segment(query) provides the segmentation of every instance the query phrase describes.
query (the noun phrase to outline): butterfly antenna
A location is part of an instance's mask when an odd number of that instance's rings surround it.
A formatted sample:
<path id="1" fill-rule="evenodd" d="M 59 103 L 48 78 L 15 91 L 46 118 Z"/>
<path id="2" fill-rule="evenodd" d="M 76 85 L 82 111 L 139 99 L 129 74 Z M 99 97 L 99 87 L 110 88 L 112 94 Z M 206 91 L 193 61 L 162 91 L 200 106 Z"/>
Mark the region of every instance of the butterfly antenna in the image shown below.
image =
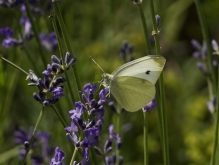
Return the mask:
<path id="1" fill-rule="evenodd" d="M 91 60 L 95 63 L 95 65 L 101 69 L 104 74 L 106 72 L 96 63 L 94 59 L 90 56 Z"/>

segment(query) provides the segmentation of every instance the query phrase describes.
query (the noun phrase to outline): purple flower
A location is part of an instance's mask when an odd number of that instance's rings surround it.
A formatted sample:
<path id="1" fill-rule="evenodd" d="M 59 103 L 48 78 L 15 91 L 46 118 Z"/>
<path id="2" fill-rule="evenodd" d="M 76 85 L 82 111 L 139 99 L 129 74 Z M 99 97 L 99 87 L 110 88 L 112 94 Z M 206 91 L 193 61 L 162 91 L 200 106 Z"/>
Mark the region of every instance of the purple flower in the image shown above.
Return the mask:
<path id="1" fill-rule="evenodd" d="M 13 36 L 13 32 L 11 28 L 7 27 L 5 28 L 1 28 L 0 30 L 0 34 L 3 35 L 4 38 L 12 38 Z"/>
<path id="2" fill-rule="evenodd" d="M 116 108 L 113 102 L 112 101 L 108 103 L 108 107 L 109 106 L 112 111 L 113 109 L 113 112 L 117 112 Z"/>
<path id="3" fill-rule="evenodd" d="M 98 126 L 104 122 L 103 118 L 105 110 L 104 112 L 104 109 L 102 105 L 95 111 L 95 119 L 94 119 Z"/>
<path id="4" fill-rule="evenodd" d="M 116 143 L 117 149 L 120 149 L 122 144 L 121 139 L 118 134 L 113 132 L 114 127 L 115 126 L 111 125 L 109 127 L 109 140 L 111 141 L 116 140 Z"/>
<path id="5" fill-rule="evenodd" d="M 58 74 L 64 72 L 64 68 L 61 57 L 60 60 L 57 56 L 53 55 L 52 56 L 51 58 L 52 62 L 52 67 L 51 65 L 52 71 L 56 74 Z M 76 59 L 75 58 L 71 58 L 71 56 L 69 52 L 67 52 L 65 58 L 65 64 L 66 70 L 68 70 L 70 66 L 74 64 L 76 61 Z"/>
<path id="6" fill-rule="evenodd" d="M 112 151 L 113 147 L 112 149 L 112 141 L 111 140 L 107 140 L 104 145 L 104 153 L 106 154 Z"/>
<path id="7" fill-rule="evenodd" d="M 100 101 L 103 102 L 107 103 L 111 101 L 105 98 L 109 95 L 109 92 L 107 88 L 106 88 L 102 90 L 101 90 L 99 94 Z"/>
<path id="8" fill-rule="evenodd" d="M 4 39 L 2 43 L 3 46 L 7 48 L 11 47 L 12 46 L 18 46 L 23 44 L 24 43 L 20 40 L 17 40 L 13 38 L 13 32 L 11 28 L 7 27 L 5 28 L 0 28 L 0 34 L 3 35 Z"/>
<path id="9" fill-rule="evenodd" d="M 108 129 L 109 131 L 109 138 L 112 142 L 113 139 L 117 139 L 118 135 L 118 134 L 113 132 L 114 126 L 112 125 L 110 125 Z"/>
<path id="10" fill-rule="evenodd" d="M 207 55 L 207 51 L 205 42 L 204 41 L 202 47 L 201 45 L 198 41 L 193 39 L 192 41 L 191 39 L 191 43 L 192 45 L 196 50 L 193 54 L 194 57 L 198 59 L 205 60 L 206 60 Z"/>
<path id="11" fill-rule="evenodd" d="M 64 160 L 65 156 L 64 152 L 60 149 L 58 148 L 60 147 L 56 147 L 55 151 L 55 155 L 54 156 L 51 160 L 51 165 L 63 165 L 62 161 Z"/>
<path id="12" fill-rule="evenodd" d="M 51 32 L 51 33 L 47 35 L 48 34 L 41 33 L 39 37 L 43 46 L 44 46 L 46 50 L 50 51 L 54 51 L 57 47 L 58 45 L 58 41 L 57 41 L 55 32 Z"/>
<path id="13" fill-rule="evenodd" d="M 26 76 L 26 80 L 29 80 L 36 85 L 38 85 L 38 78 L 32 70 L 29 70 L 29 73 L 27 77 Z"/>
<path id="14" fill-rule="evenodd" d="M 73 131 L 72 134 L 68 133 L 66 133 L 66 136 L 70 142 L 71 142 L 76 146 L 78 141 L 78 137 L 77 136 Z"/>
<path id="15" fill-rule="evenodd" d="M 23 1 L 25 0 L 0 0 L 0 5 L 4 7 L 11 8 L 19 5 L 25 2 Z"/>
<path id="16" fill-rule="evenodd" d="M 133 49 L 133 45 L 130 44 L 126 41 L 124 41 L 122 47 L 120 51 L 120 54 L 121 58 L 125 61 L 123 62 L 131 61 L 135 58 L 132 56 Z M 129 58 L 127 61 L 127 56 L 129 56 Z"/>
<path id="17" fill-rule="evenodd" d="M 54 95 L 53 98 L 55 99 L 60 98 L 64 96 L 63 91 L 63 87 L 59 86 L 57 87 L 52 91 Z"/>
<path id="18" fill-rule="evenodd" d="M 82 92 L 82 97 L 83 101 L 89 104 L 91 104 L 91 102 L 93 99 L 93 92 L 94 94 L 97 90 L 97 85 L 96 84 L 92 84 L 89 83 L 85 84 L 83 89 Z"/>
<path id="19" fill-rule="evenodd" d="M 67 130 L 69 132 L 78 132 L 78 129 L 77 124 L 76 126 L 73 120 L 71 122 L 71 126 L 66 127 L 65 130 Z"/>
<path id="20" fill-rule="evenodd" d="M 40 132 L 38 133 L 39 139 L 43 145 L 42 144 L 41 152 L 44 158 L 46 157 L 50 157 L 52 155 L 53 151 L 53 150 L 49 145 L 50 135 L 46 132 Z"/>
<path id="21" fill-rule="evenodd" d="M 27 85 L 30 86 L 37 86 L 38 88 L 38 92 L 39 94 L 34 93 L 33 96 L 36 101 L 44 105 L 45 106 L 49 106 L 56 103 L 59 99 L 60 98 L 64 96 L 63 91 L 63 86 L 60 84 L 66 82 L 66 79 L 62 77 L 58 77 L 56 78 L 54 77 L 56 72 L 53 72 L 52 66 L 48 64 L 47 66 L 47 70 L 43 71 L 42 73 L 44 77 L 44 80 L 41 80 L 43 79 L 37 77 L 31 69 L 26 79 L 31 81 L 32 82 Z M 61 60 L 54 55 L 52 57 L 52 61 L 55 62 L 61 63 Z M 48 97 L 48 93 L 52 93 L 53 95 L 51 96 L 50 94 Z"/>
<path id="22" fill-rule="evenodd" d="M 71 58 L 71 54 L 68 52 L 66 52 L 65 61 L 66 69 L 68 70 L 70 66 L 71 66 L 76 62 L 76 58 Z"/>
<path id="23" fill-rule="evenodd" d="M 81 116 L 83 113 L 85 108 L 83 104 L 80 102 L 76 102 L 75 105 L 75 109 L 69 111 L 69 112 L 72 116 L 71 117 L 73 120 L 76 116 L 76 118 L 81 118 Z"/>
<path id="24" fill-rule="evenodd" d="M 28 18 L 24 16 L 22 18 L 21 16 L 20 22 L 24 28 L 24 36 L 25 40 L 30 40 L 33 36 L 33 34 L 31 30 L 32 26 Z"/>
<path id="25" fill-rule="evenodd" d="M 85 132 L 85 136 L 88 141 L 88 147 L 91 147 L 93 145 L 97 145 L 99 133 L 99 129 L 95 127 L 94 127 L 87 129 Z"/>
<path id="26" fill-rule="evenodd" d="M 106 161 L 106 165 L 112 165 L 116 164 L 116 155 L 114 154 L 111 156 L 106 156 L 105 161 Z"/>
<path id="27" fill-rule="evenodd" d="M 159 15 L 155 15 L 156 22 L 158 29 L 160 25 L 160 21 L 161 19 Z"/>
<path id="28" fill-rule="evenodd" d="M 155 101 L 155 98 L 153 99 L 143 108 L 142 107 L 143 111 L 145 111 L 146 112 L 154 110 L 154 109 L 157 105 Z"/>
<path id="29" fill-rule="evenodd" d="M 81 165 L 86 165 L 84 164 L 89 165 L 90 164 L 89 159 L 89 149 L 88 148 L 84 148 L 82 152 L 83 158 L 81 162 Z"/>
<path id="30" fill-rule="evenodd" d="M 56 87 L 62 83 L 66 82 L 67 80 L 66 79 L 62 77 L 57 77 L 59 78 L 54 79 L 52 83 L 54 88 L 55 87 Z"/>
<path id="31" fill-rule="evenodd" d="M 91 165 L 91 163 L 89 161 L 89 149 L 88 148 L 84 148 L 82 151 L 83 158 L 81 162 L 79 163 L 78 164 L 75 160 L 73 164 L 74 165 Z"/>
<path id="32" fill-rule="evenodd" d="M 31 165 L 43 165 L 44 164 L 44 160 L 43 157 L 39 156 L 33 156 L 31 159 Z"/>
<path id="33" fill-rule="evenodd" d="M 51 153 L 51 149 L 48 144 L 49 140 L 49 134 L 45 132 L 37 131 L 36 135 L 34 139 L 34 143 L 30 147 L 29 141 L 32 135 L 33 131 L 31 128 L 29 132 L 27 132 L 23 129 L 19 129 L 19 130 L 14 132 L 15 138 L 15 143 L 21 145 L 19 144 L 24 144 L 24 148 L 19 149 L 19 155 L 20 159 L 24 159 L 23 158 L 26 152 L 26 150 L 32 149 L 32 150 L 36 149 L 41 151 L 39 152 L 43 155 L 37 155 L 33 154 L 31 157 L 31 159 L 32 163 L 36 164 L 41 162 L 43 164 L 42 162 L 50 157 L 52 152 Z M 39 145 L 40 144 L 42 145 Z"/>
<path id="34" fill-rule="evenodd" d="M 203 74 L 207 74 L 208 73 L 207 69 L 203 63 L 199 62 L 196 63 L 196 64 L 198 68 Z"/>
<path id="35" fill-rule="evenodd" d="M 17 144 L 24 144 L 25 141 L 29 141 L 33 130 L 31 128 L 31 130 L 28 134 L 24 129 L 20 128 L 20 129 L 14 132 L 15 140 L 13 141 Z"/>
<path id="36" fill-rule="evenodd" d="M 116 163 L 116 158 L 117 160 L 116 154 L 114 154 L 110 156 L 106 156 L 105 160 L 106 164 L 104 165 L 115 165 Z M 121 155 L 119 158 L 119 165 L 122 165 L 123 161 L 123 157 Z"/>
<path id="37" fill-rule="evenodd" d="M 216 98 L 217 97 L 213 96 L 212 100 L 208 102 L 207 103 L 207 107 L 209 111 L 213 114 L 215 113 L 216 105 Z"/>
<path id="38" fill-rule="evenodd" d="M 219 47 L 216 41 L 214 40 L 212 40 L 212 47 L 214 51 L 213 54 L 219 55 Z"/>
<path id="39" fill-rule="evenodd" d="M 33 5 L 28 5 L 30 6 L 30 10 L 34 13 L 38 14 L 42 14 L 43 13 L 40 8 L 32 6 Z M 20 7 L 20 11 L 24 14 L 26 14 L 26 9 L 25 5 L 23 5 Z"/>

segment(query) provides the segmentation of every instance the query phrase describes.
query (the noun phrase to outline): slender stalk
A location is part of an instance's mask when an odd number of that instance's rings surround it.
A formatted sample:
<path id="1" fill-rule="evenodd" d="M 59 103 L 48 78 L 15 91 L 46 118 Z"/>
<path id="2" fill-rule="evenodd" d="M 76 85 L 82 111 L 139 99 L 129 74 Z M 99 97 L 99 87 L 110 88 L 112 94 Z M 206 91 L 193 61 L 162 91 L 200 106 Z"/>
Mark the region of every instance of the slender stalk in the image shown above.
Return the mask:
<path id="1" fill-rule="evenodd" d="M 211 75 L 210 75 L 212 82 L 213 86 L 213 90 L 214 94 L 215 94 L 217 90 L 216 91 L 217 87 L 216 85 L 217 83 L 216 78 L 216 74 L 213 66 L 212 59 L 212 52 L 211 43 L 208 32 L 207 24 L 206 24 L 202 8 L 201 7 L 199 0 L 194 0 L 198 14 L 199 19 L 201 26 L 201 28 L 204 40 L 206 42 L 207 52 L 208 55 L 207 56 L 208 69 L 210 70 Z"/>
<path id="2" fill-rule="evenodd" d="M 138 4 L 137 7 L 138 5 L 140 14 L 143 27 L 145 39 L 146 45 L 146 55 L 150 55 L 151 53 L 151 47 L 149 38 L 148 33 L 146 21 L 143 11 L 142 6 L 142 4 Z"/>
<path id="3" fill-rule="evenodd" d="M 62 47 L 61 44 L 60 35 L 59 35 L 55 19 L 55 15 L 53 15 L 48 18 L 51 18 L 53 27 L 56 34 L 57 38 L 59 44 L 58 45 L 60 54 L 62 59 L 64 70 L 65 70 L 64 73 L 67 80 L 67 84 L 69 92 L 70 92 L 71 99 L 74 103 L 76 101 L 74 96 L 73 91 L 71 87 L 70 80 L 69 76 L 68 76 L 66 68 L 64 64 L 65 59 L 63 53 Z"/>
<path id="4" fill-rule="evenodd" d="M 79 148 L 75 147 L 71 160 L 69 165 L 73 165 L 74 161 L 78 151 L 78 149 Z M 81 139 L 81 134 L 78 141 L 80 142 L 82 138 Z"/>
<path id="5" fill-rule="evenodd" d="M 68 126 L 67 123 L 60 114 L 56 107 L 53 105 L 51 106 L 54 111 L 61 122 L 64 128 Z"/>
<path id="6" fill-rule="evenodd" d="M 3 57 L 0 56 L 0 60 L 1 59 L 9 64 L 15 68 L 19 70 L 25 74 L 28 75 L 28 73 L 26 71 L 19 67 L 15 64 L 9 61 Z"/>
<path id="7" fill-rule="evenodd" d="M 121 128 L 121 107 L 118 103 L 117 105 L 117 109 L 116 120 L 116 130 L 119 136 L 121 137 L 121 130 L 120 132 Z M 119 149 L 116 147 L 116 165 L 119 165 L 119 161 L 120 153 Z"/>
<path id="8" fill-rule="evenodd" d="M 26 160 L 26 158 L 33 144 L 36 133 L 38 129 L 38 127 L 43 117 L 45 111 L 45 107 L 43 106 L 41 111 L 40 112 L 40 113 L 35 126 L 29 143 L 29 148 L 27 149 L 23 159 L 20 163 L 20 165 L 24 165 Z"/>
<path id="9" fill-rule="evenodd" d="M 210 165 L 215 165 L 216 163 L 217 154 L 218 142 L 218 131 L 219 125 L 218 127 L 219 123 L 219 111 L 218 113 L 219 109 L 219 103 L 218 105 L 219 101 L 219 89 L 218 87 L 217 95 L 217 104 L 215 118 L 215 125 L 214 136 L 214 140 L 213 149 L 211 157 L 211 161 Z M 219 87 L 219 65 L 218 67 L 218 85 Z"/>
<path id="10" fill-rule="evenodd" d="M 59 7 L 57 2 L 59 1 L 56 0 L 51 1 L 53 2 L 55 9 L 55 10 L 59 23 L 62 33 L 63 38 L 64 36 L 64 41 L 67 49 L 70 53 L 71 54 L 73 55 L 73 51 L 72 51 L 70 43 L 69 36 L 66 29 L 65 24 L 62 17 Z M 79 76 L 76 65 L 75 63 L 74 65 L 72 65 L 73 70 L 74 74 L 74 81 L 76 81 L 76 91 L 78 99 L 82 100 L 81 99 L 81 95 L 79 93 L 80 90 L 82 89 Z"/>
<path id="11" fill-rule="evenodd" d="M 144 132 L 144 165 L 149 165 L 148 152 L 149 154 L 148 149 L 148 137 L 147 139 L 148 135 L 148 123 L 147 119 L 148 117 L 148 113 L 145 111 L 143 111 L 144 121 L 144 128 L 143 126 Z"/>
<path id="12" fill-rule="evenodd" d="M 75 158 L 78 150 L 79 149 L 75 147 L 75 149 L 72 156 L 71 160 L 69 165 L 73 165 Z"/>
<path id="13" fill-rule="evenodd" d="M 151 46 L 149 38 L 147 26 L 146 21 L 142 7 L 142 3 L 138 3 L 140 4 L 137 4 L 139 8 L 141 19 L 143 27 L 145 39 L 146 45 L 146 55 L 150 55 L 151 53 Z M 143 129 L 144 135 L 144 142 L 143 140 L 144 146 L 144 165 L 148 165 L 149 160 L 148 157 L 148 134 L 147 130 L 148 132 L 147 119 L 147 112 L 144 112 L 143 110 L 144 121 L 144 125 Z"/>
<path id="14" fill-rule="evenodd" d="M 34 20 L 32 14 L 30 10 L 29 4 L 28 4 L 27 0 L 25 2 L 25 6 L 29 20 L 30 20 L 34 34 L 39 50 L 41 58 L 45 67 L 47 66 L 46 57 L 42 48 L 41 42 L 40 41 L 36 24 L 35 25 Z"/>
<path id="15" fill-rule="evenodd" d="M 216 86 L 217 84 L 215 71 L 213 67 L 212 60 L 212 52 L 211 43 L 208 32 L 207 24 L 206 24 L 202 8 L 201 7 L 199 0 L 194 0 L 198 14 L 204 40 L 206 42 L 207 52 L 207 58 L 208 68 L 210 71 L 211 75 L 210 80 L 208 78 L 209 91 L 210 97 L 212 100 L 213 94 L 214 96 L 217 90 L 217 104 L 215 118 L 215 123 L 214 138 L 214 142 L 213 149 L 211 157 L 211 161 L 210 163 L 211 165 L 215 165 L 216 161 L 216 157 L 218 145 L 218 134 L 219 116 L 219 112 L 218 114 L 219 108 L 219 90 L 217 86 Z M 212 82 L 212 89 L 210 89 L 211 85 Z M 218 84 L 219 82 L 219 76 L 218 78 Z M 218 66 L 218 70 L 219 72 L 219 68 Z"/>
<path id="16" fill-rule="evenodd" d="M 160 95 L 161 96 L 155 96 L 160 98 L 156 100 L 159 100 L 158 113 L 160 113 L 159 115 L 161 123 L 161 128 L 162 140 L 163 146 L 162 144 L 163 149 L 163 153 L 164 165 L 169 165 L 169 149 L 168 142 L 167 127 L 166 120 L 165 97 L 165 93 L 163 83 L 163 74 L 162 72 L 158 81 L 158 85 L 156 86 Z M 151 14 L 153 26 L 153 31 L 152 33 L 154 37 L 156 50 L 156 54 L 159 55 L 161 54 L 160 45 L 158 35 L 158 31 L 155 18 L 155 14 L 154 9 L 153 0 L 149 0 L 149 3 Z"/>

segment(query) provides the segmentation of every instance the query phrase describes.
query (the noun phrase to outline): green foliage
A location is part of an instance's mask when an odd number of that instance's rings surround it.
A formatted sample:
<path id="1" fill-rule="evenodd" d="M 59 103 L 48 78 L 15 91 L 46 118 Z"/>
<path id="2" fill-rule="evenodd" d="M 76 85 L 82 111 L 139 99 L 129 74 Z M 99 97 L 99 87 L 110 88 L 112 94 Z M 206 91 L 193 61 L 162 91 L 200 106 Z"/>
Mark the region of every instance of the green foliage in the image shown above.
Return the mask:
<path id="1" fill-rule="evenodd" d="M 164 81 L 166 93 L 166 104 L 170 154 L 170 163 L 180 165 L 201 165 L 208 164 L 212 153 L 213 140 L 214 116 L 207 110 L 206 103 L 209 99 L 206 79 L 196 67 L 196 62 L 192 56 L 193 49 L 190 43 L 191 39 L 197 39 L 202 43 L 202 36 L 198 19 L 194 4 L 192 0 L 183 0 L 173 1 L 159 1 L 155 2 L 155 12 L 161 16 L 161 26 L 159 38 L 160 42 L 162 55 L 168 60 L 164 70 Z M 123 41 L 126 40 L 134 45 L 134 54 L 135 58 L 141 57 L 145 55 L 145 43 L 143 30 L 138 9 L 131 1 L 117 1 L 113 0 L 103 1 L 60 1 L 60 8 L 66 25 L 74 55 L 77 59 L 77 67 L 83 87 L 86 82 L 96 82 L 101 80 L 101 72 L 90 59 L 91 55 L 95 60 L 105 71 L 110 73 L 123 63 L 119 55 Z M 0 60 L 0 147 L 0 164 L 18 164 L 18 157 L 15 152 L 17 149 L 13 141 L 13 133 L 17 128 L 22 127 L 29 131 L 30 126 L 34 126 L 41 109 L 41 106 L 32 97 L 32 93 L 37 89 L 27 86 L 26 75 L 16 70 Z M 121 126 L 131 122 L 133 128 L 128 132 L 122 132 L 121 134 L 123 145 L 120 154 L 124 156 L 124 165 L 142 165 L 143 159 L 143 117 L 141 111 L 135 113 L 121 112 Z M 1 55 L 27 71 L 31 69 L 42 79 L 41 72 L 46 69 L 39 55 L 39 51 L 35 38 L 24 44 L 35 66 L 31 64 L 23 48 L 13 48 L 7 49 L 0 45 Z M 69 164 L 73 151 L 73 146 L 67 139 L 62 126 L 52 109 L 47 108 L 39 128 L 51 134 L 51 139 L 50 143 L 53 147 L 58 146 L 65 152 L 66 156 L 65 163 Z M 161 143 L 159 125 L 157 111 L 149 112 L 148 122 L 149 126 L 149 158 L 150 164 L 159 165 L 163 163 L 162 156 Z M 219 5 L 219 1 L 213 0 L 211 1 L 203 1 L 203 6 L 212 39 L 219 41 L 219 13 L 217 9 Z M 20 15 L 19 8 L 11 9 L 6 9 L 0 6 L 0 28 L 8 26 L 13 28 L 14 32 L 14 37 L 18 38 L 21 28 L 18 19 Z M 57 105 L 66 120 L 70 123 L 69 110 L 73 109 L 73 104 L 67 90 L 67 84 L 64 85 L 66 97 L 60 99 L 60 101 Z M 48 13 L 44 13 L 44 17 L 36 17 L 36 21 L 40 32 L 53 32 L 51 21 L 48 16 L 54 13 L 54 9 Z M 114 122 L 114 113 L 108 108 L 105 117 L 105 122 L 103 127 L 104 137 L 107 138 L 108 126 Z M 147 2 L 143 0 L 143 6 L 148 26 L 149 32 L 153 31 Z M 54 54 L 60 57 L 58 50 L 52 52 L 48 52 L 44 49 L 44 53 L 48 63 L 50 63 L 50 56 Z M 73 75 L 72 70 L 69 70 L 69 76 Z M 3 38 L 0 35 L 0 42 Z M 63 49 L 66 50 L 62 42 Z M 74 83 L 72 79 L 70 83 Z"/>

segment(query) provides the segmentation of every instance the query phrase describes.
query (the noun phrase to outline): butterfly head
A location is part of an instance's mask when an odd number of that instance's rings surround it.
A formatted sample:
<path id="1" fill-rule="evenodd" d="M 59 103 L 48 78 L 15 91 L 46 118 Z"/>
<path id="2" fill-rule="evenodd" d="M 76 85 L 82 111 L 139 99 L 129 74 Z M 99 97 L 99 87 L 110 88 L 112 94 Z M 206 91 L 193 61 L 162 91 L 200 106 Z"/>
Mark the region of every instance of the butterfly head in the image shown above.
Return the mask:
<path id="1" fill-rule="evenodd" d="M 110 83 L 111 83 L 113 75 L 105 73 L 103 73 L 102 76 L 101 84 L 106 88 L 109 88 L 110 87 Z"/>

